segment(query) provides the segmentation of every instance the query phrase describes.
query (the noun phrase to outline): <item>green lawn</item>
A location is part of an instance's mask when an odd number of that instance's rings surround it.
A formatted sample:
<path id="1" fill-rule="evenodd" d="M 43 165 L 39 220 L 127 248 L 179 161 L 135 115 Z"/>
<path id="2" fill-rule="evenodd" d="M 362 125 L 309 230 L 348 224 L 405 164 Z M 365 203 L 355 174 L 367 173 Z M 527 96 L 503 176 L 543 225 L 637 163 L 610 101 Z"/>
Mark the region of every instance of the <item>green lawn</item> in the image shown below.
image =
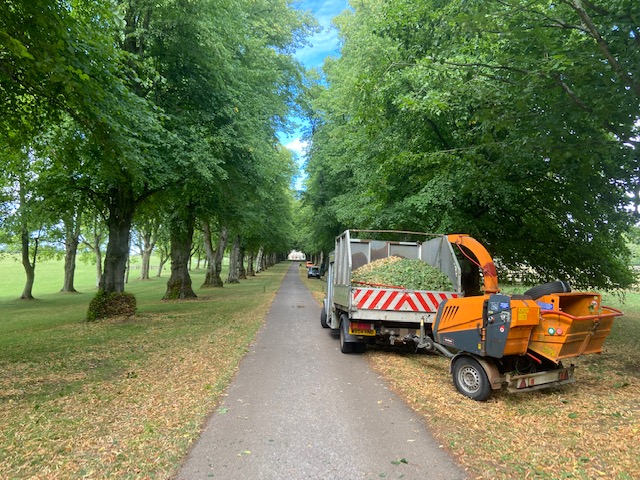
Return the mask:
<path id="1" fill-rule="evenodd" d="M 76 287 L 82 294 L 61 294 L 62 264 L 53 260 L 37 265 L 35 301 L 19 300 L 22 283 L 7 281 L 9 275 L 18 276 L 21 265 L 7 258 L 0 262 L 0 407 L 0 478 L 167 478 L 171 476 L 198 432 L 203 420 L 216 404 L 260 326 L 289 264 L 285 262 L 240 283 L 219 289 L 200 289 L 205 274 L 203 270 L 190 272 L 198 299 L 186 301 L 162 301 L 168 277 L 141 281 L 132 274 L 126 289 L 136 295 L 138 306 L 137 318 L 87 323 L 84 318 L 95 289 L 94 266 L 79 264 Z"/>
<path id="2" fill-rule="evenodd" d="M 132 273 L 127 289 L 136 295 L 139 311 L 136 318 L 87 323 L 82 320 L 95 290 L 94 266 L 79 264 L 76 286 L 81 294 L 61 294 L 62 264 L 51 260 L 37 265 L 35 301 L 19 300 L 24 276 L 19 263 L 5 257 L 0 264 L 0 478 L 76 479 L 138 478 L 163 479 L 172 477 L 207 415 L 214 409 L 258 329 L 290 263 L 284 262 L 255 277 L 220 289 L 200 289 L 205 271 L 191 271 L 198 300 L 162 301 L 167 277 L 141 281 Z M 605 304 L 625 310 L 625 316 L 616 320 L 603 354 L 577 359 L 576 383 L 558 390 L 520 394 L 496 393 L 489 402 L 477 403 L 457 394 L 451 381 L 447 360 L 437 356 L 403 354 L 372 349 L 365 354 L 370 363 L 431 426 L 438 439 L 476 479 L 561 478 L 633 478 L 640 468 L 636 445 L 640 427 L 638 400 L 640 387 L 640 294 L 630 291 L 624 296 L 606 296 Z M 307 279 L 304 267 L 299 269 L 301 278 L 320 303 L 326 290 L 325 280 Z"/>

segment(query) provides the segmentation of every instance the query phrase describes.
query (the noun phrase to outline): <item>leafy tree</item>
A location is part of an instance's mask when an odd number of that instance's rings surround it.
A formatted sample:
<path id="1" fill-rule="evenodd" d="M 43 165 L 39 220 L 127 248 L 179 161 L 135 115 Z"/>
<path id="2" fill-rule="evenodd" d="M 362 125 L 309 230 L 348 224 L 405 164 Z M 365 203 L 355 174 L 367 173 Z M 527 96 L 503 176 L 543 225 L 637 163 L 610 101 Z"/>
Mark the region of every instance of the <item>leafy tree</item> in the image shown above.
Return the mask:
<path id="1" fill-rule="evenodd" d="M 140 279 L 145 280 L 149 280 L 151 257 L 163 227 L 161 215 L 160 206 L 153 202 L 153 197 L 137 209 L 134 219 L 133 235 L 136 240 L 137 247 L 141 255 L 142 261 Z"/>
<path id="2" fill-rule="evenodd" d="M 205 251 L 207 257 L 208 263 L 205 279 L 202 287 L 206 288 L 215 287 L 223 287 L 223 282 L 221 276 L 221 272 L 223 259 L 228 240 L 228 231 L 225 226 L 220 225 L 217 235 L 217 239 L 215 249 L 213 246 L 213 232 L 211 227 L 211 223 L 207 220 L 202 220 L 203 231 Z"/>
<path id="3" fill-rule="evenodd" d="M 598 7 L 586 2 L 472 2 L 456 1 L 418 3 L 401 0 L 370 0 L 358 3 L 338 21 L 344 44 L 341 59 L 325 64 L 329 88 L 317 96 L 314 106 L 322 119 L 312 139 L 308 206 L 331 226 L 378 227 L 447 232 L 464 231 L 484 242 L 505 267 L 534 273 L 530 281 L 568 278 L 582 286 L 616 287 L 628 285 L 634 278 L 625 263 L 627 251 L 622 237 L 632 219 L 625 207 L 637 182 L 637 160 L 632 145 L 636 142 L 638 93 L 634 80 L 638 71 L 637 27 L 633 21 L 636 7 L 627 3 Z"/>
<path id="4" fill-rule="evenodd" d="M 108 211 L 109 241 L 100 288 L 107 293 L 124 291 L 124 275 L 129 243 L 129 230 L 136 202 L 162 183 L 162 171 L 154 168 L 154 155 L 150 145 L 162 145 L 162 135 L 152 137 L 162 131 L 155 110 L 129 87 L 137 80 L 129 66 L 135 61 L 126 51 L 118 48 L 117 39 L 121 32 L 122 20 L 119 7 L 110 1 L 35 1 L 7 1 L 2 5 L 0 29 L 3 61 L 0 71 L 0 93 L 4 100 L 0 127 L 10 143 L 23 148 L 29 145 L 37 131 L 43 126 L 51 125 L 65 113 L 76 122 L 76 128 L 89 145 L 92 161 L 83 165 L 83 177 L 91 180 L 91 190 Z"/>

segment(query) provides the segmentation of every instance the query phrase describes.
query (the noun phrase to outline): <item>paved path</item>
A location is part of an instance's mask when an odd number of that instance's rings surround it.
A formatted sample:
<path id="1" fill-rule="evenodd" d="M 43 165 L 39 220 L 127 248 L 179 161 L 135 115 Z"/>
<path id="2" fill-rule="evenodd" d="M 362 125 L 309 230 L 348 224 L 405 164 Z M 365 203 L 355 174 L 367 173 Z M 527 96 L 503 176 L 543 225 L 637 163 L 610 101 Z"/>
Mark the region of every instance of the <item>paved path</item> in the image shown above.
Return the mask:
<path id="1" fill-rule="evenodd" d="M 431 435 L 420 417 L 413 413 L 402 400 L 389 391 L 382 379 L 371 371 L 362 355 L 345 355 L 340 353 L 338 340 L 327 330 L 321 328 L 319 320 L 320 308 L 299 279 L 298 264 L 294 263 L 289 270 L 268 314 L 266 322 L 250 352 L 246 355 L 222 405 L 210 418 L 201 436 L 192 449 L 178 475 L 179 480 L 216 479 L 244 480 L 351 479 L 457 480 L 465 479 L 465 474 Z"/>

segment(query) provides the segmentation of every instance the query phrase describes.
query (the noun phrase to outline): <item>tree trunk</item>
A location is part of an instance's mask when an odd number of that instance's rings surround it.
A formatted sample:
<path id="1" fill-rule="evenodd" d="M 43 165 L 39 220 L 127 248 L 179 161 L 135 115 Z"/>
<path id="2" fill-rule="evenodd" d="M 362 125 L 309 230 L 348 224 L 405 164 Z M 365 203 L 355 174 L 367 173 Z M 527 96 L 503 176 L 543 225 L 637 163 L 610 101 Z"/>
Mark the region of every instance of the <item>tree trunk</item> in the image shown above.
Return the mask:
<path id="1" fill-rule="evenodd" d="M 64 273 L 64 277 L 63 286 L 61 292 L 72 293 L 76 293 L 77 291 L 74 286 L 74 280 L 76 263 L 77 249 L 79 244 L 80 236 L 81 214 L 79 211 L 74 217 L 71 217 L 65 221 L 65 229 L 66 233 L 65 238 L 65 250 Z"/>
<path id="2" fill-rule="evenodd" d="M 35 269 L 37 257 L 38 242 L 35 238 L 33 262 L 31 262 L 29 253 L 30 245 L 30 237 L 29 228 L 26 211 L 26 206 L 27 202 L 24 185 L 25 181 L 21 174 L 19 182 L 20 217 L 21 227 L 21 246 L 22 262 L 26 275 L 26 281 L 21 299 L 33 300 L 32 291 L 35 279 Z"/>
<path id="3" fill-rule="evenodd" d="M 264 260 L 264 266 L 265 270 L 272 266 L 272 254 L 268 254 L 263 256 Z"/>
<path id="4" fill-rule="evenodd" d="M 23 223 L 21 235 L 22 252 L 22 263 L 24 267 L 26 275 L 26 283 L 22 294 L 20 298 L 31 300 L 33 299 L 32 291 L 35 279 L 35 267 L 36 263 L 38 242 L 37 239 L 35 240 L 33 262 L 31 262 L 29 254 L 29 248 L 30 244 L 29 239 L 29 232 L 25 223 Z"/>
<path id="5" fill-rule="evenodd" d="M 247 276 L 255 276 L 254 263 L 254 258 L 255 254 L 253 250 L 250 250 L 247 261 Z"/>
<path id="6" fill-rule="evenodd" d="M 191 255 L 191 251 L 195 222 L 195 217 L 187 209 L 184 218 L 174 219 L 170 227 L 171 251 L 171 276 L 167 284 L 167 289 L 163 299 L 179 299 L 198 298 L 193 289 L 188 267 Z"/>
<path id="7" fill-rule="evenodd" d="M 229 270 L 227 279 L 226 283 L 232 284 L 233 283 L 240 283 L 239 276 L 239 262 L 240 240 L 240 236 L 235 236 L 233 244 L 230 254 L 229 265 Z"/>
<path id="8" fill-rule="evenodd" d="M 93 246 L 95 254 L 96 260 L 96 288 L 100 288 L 100 282 L 102 275 L 102 264 L 101 241 L 101 236 L 97 232 L 94 236 Z"/>
<path id="9" fill-rule="evenodd" d="M 212 247 L 210 226 L 208 222 L 203 222 L 203 226 L 205 241 L 205 248 L 209 257 L 209 263 L 204 283 L 203 283 L 202 287 L 223 287 L 223 282 L 221 276 L 222 263 L 228 239 L 228 232 L 226 227 L 222 226 L 220 229 L 217 245 L 214 251 Z"/>
<path id="10" fill-rule="evenodd" d="M 159 247 L 160 254 L 159 265 L 156 277 L 160 278 L 163 268 L 167 261 L 168 261 L 169 257 L 168 252 L 167 254 L 166 249 L 161 247 L 160 249 Z"/>
<path id="11" fill-rule="evenodd" d="M 261 272 L 263 269 L 264 248 L 264 247 L 260 246 L 257 256 L 256 263 L 256 272 Z"/>
<path id="12" fill-rule="evenodd" d="M 135 204 L 132 190 L 123 186 L 113 193 L 110 199 L 108 224 L 109 236 L 104 265 L 104 270 L 101 277 L 99 289 L 105 293 L 124 293 L 126 268 L 130 244 L 130 231 L 135 210 Z"/>
<path id="13" fill-rule="evenodd" d="M 247 279 L 247 272 L 244 266 L 245 250 L 246 249 L 242 246 L 242 242 L 240 242 L 238 258 L 238 276 L 240 280 L 245 279 Z"/>
<path id="14" fill-rule="evenodd" d="M 141 251 L 142 255 L 141 275 L 139 279 L 145 280 L 149 280 L 150 262 L 151 256 L 155 246 L 155 242 L 153 240 L 153 236 L 151 231 L 147 231 L 143 233 L 143 247 Z"/>
<path id="15" fill-rule="evenodd" d="M 100 220 L 96 216 L 93 220 L 92 233 L 92 241 L 90 242 L 83 240 L 81 242 L 95 254 L 96 274 L 96 282 L 95 284 L 96 288 L 99 288 L 101 276 L 102 276 L 102 257 L 101 252 L 102 234 L 99 227 Z"/>
<path id="16" fill-rule="evenodd" d="M 197 252 L 196 270 L 199 270 L 202 260 L 202 253 L 200 248 L 198 248 L 196 254 Z"/>

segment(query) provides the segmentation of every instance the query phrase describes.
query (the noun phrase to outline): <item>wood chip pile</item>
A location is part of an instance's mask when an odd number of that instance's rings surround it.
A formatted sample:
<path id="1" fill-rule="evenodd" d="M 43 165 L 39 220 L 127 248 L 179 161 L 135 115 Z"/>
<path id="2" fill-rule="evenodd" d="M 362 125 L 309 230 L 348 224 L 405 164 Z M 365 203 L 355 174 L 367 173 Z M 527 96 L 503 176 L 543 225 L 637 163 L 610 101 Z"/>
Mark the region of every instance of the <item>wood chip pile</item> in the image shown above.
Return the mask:
<path id="1" fill-rule="evenodd" d="M 352 285 L 389 286 L 401 287 L 412 290 L 449 291 L 453 290 L 452 283 L 446 275 L 436 268 L 420 260 L 414 259 L 406 259 L 396 256 L 392 256 L 366 264 L 352 272 Z"/>

